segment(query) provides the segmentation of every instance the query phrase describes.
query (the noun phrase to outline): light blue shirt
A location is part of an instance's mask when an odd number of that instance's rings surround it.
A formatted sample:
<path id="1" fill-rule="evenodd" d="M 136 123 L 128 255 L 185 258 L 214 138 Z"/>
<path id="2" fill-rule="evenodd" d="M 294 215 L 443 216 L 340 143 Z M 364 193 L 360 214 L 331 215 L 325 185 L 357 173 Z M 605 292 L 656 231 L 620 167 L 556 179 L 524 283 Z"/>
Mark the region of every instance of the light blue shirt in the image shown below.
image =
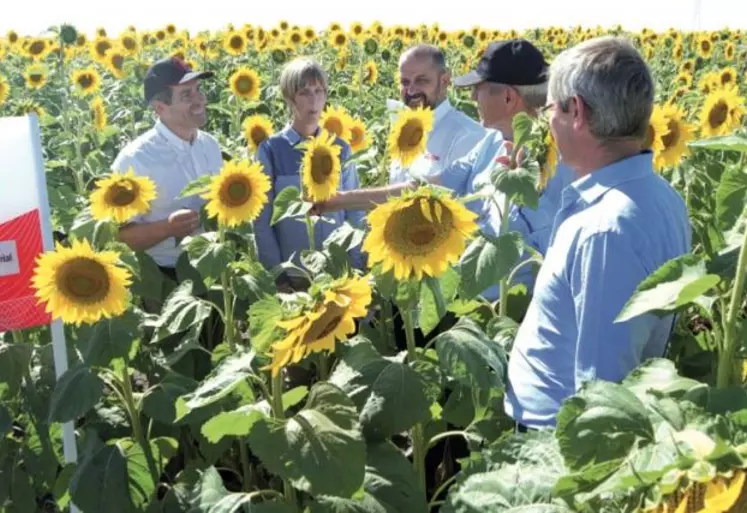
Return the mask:
<path id="1" fill-rule="evenodd" d="M 433 127 L 428 136 L 425 153 L 416 159 L 408 168 L 404 169 L 395 161 L 389 168 L 389 184 L 407 183 L 414 178 L 425 179 L 439 175 L 443 169 L 448 168 L 452 163 L 468 154 L 480 141 L 484 137 L 486 130 L 482 125 L 457 109 L 446 99 L 433 110 Z M 400 108 L 405 108 L 404 104 L 400 104 Z"/>
<path id="2" fill-rule="evenodd" d="M 540 197 L 537 209 L 522 206 L 512 205 L 509 211 L 509 231 L 518 231 L 526 242 L 543 255 L 545 255 L 555 215 L 559 207 L 562 190 L 576 178 L 575 174 L 567 165 L 559 164 L 555 173 L 549 181 L 545 190 Z M 441 185 L 450 188 L 459 196 L 466 196 L 479 191 L 491 182 L 491 172 L 495 166 L 497 157 L 508 154 L 502 134 L 499 130 L 490 129 L 480 143 L 465 157 L 458 160 L 443 172 L 440 177 Z M 482 232 L 494 237 L 500 234 L 502 220 L 503 194 L 497 191 L 491 198 L 473 200 L 465 205 L 478 216 L 477 222 Z M 534 274 L 530 267 L 525 267 L 517 273 L 512 285 L 523 283 L 527 285 L 528 293 L 532 292 Z M 495 301 L 500 295 L 499 285 L 493 285 L 481 294 L 487 301 Z"/>
<path id="3" fill-rule="evenodd" d="M 304 217 L 283 220 L 273 226 L 270 225 L 274 199 L 285 187 L 294 187 L 301 191 L 300 167 L 304 151 L 296 146 L 303 141 L 300 134 L 289 125 L 280 132 L 268 138 L 258 147 L 258 158 L 271 182 L 271 188 L 268 192 L 268 202 L 256 222 L 255 230 L 260 262 L 269 270 L 278 265 L 290 260 L 295 252 L 294 264 L 298 265 L 301 251 L 309 249 L 309 239 Z M 364 211 L 339 211 L 325 214 L 315 224 L 315 248 L 320 250 L 324 241 L 331 233 L 346 221 L 355 227 L 363 227 Z M 354 163 L 344 164 L 351 154 L 350 146 L 338 137 L 335 142 L 343 148 L 340 155 L 343 166 L 338 190 L 353 190 L 359 188 L 359 180 Z M 355 268 L 362 268 L 363 261 L 359 246 L 348 253 Z"/>
<path id="4" fill-rule="evenodd" d="M 577 180 L 563 190 L 561 207 L 556 216 L 544 264 L 538 274 L 533 298 L 516 337 L 510 357 L 505 405 L 507 413 L 517 421 L 529 427 L 555 426 L 557 412 L 565 399 L 576 393 L 584 382 L 595 379 L 618 382 L 645 359 L 662 356 L 673 325 L 673 316 L 659 318 L 652 314 L 639 316 L 623 323 L 613 323 L 638 285 L 648 276 L 666 262 L 691 251 L 691 230 L 684 201 L 668 182 L 652 171 L 652 152 L 646 151 L 607 166 Z"/>

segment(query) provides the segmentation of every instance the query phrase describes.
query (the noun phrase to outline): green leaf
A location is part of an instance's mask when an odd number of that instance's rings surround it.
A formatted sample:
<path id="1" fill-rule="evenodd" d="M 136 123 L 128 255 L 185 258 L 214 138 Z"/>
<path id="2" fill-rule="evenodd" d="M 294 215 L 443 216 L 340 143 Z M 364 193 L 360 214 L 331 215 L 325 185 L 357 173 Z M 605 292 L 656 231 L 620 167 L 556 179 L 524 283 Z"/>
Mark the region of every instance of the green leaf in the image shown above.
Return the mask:
<path id="1" fill-rule="evenodd" d="M 533 121 L 531 117 L 524 112 L 519 112 L 512 118 L 512 126 L 514 146 L 517 150 L 524 146 L 529 138 L 530 138 L 533 126 Z"/>
<path id="2" fill-rule="evenodd" d="M 497 238 L 488 237 L 484 235 L 477 237 L 468 247 L 460 260 L 459 267 L 461 275 L 461 291 L 460 298 L 465 299 L 471 299 L 484 292 L 492 286 L 500 283 L 501 279 L 507 276 L 513 268 L 520 260 L 524 246 L 522 236 L 517 232 L 509 232 Z"/>
<path id="3" fill-rule="evenodd" d="M 747 152 L 747 137 L 734 134 L 735 135 L 717 136 L 688 143 L 689 147 L 711 150 L 719 150 L 730 151 Z"/>
<path id="4" fill-rule="evenodd" d="M 222 412 L 208 420 L 203 426 L 201 431 L 208 441 L 215 444 L 227 436 L 245 437 L 249 435 L 256 422 L 271 416 L 272 413 L 265 400 L 264 404 L 254 404 L 244 405 L 235 410 L 226 412 Z"/>
<path id="5" fill-rule="evenodd" d="M 436 328 L 441 321 L 434 292 L 431 287 L 425 285 L 421 287 L 419 306 L 419 326 L 424 335 L 427 336 Z M 435 282 L 439 284 L 440 290 L 444 305 L 444 311 L 446 306 L 453 300 L 456 295 L 460 280 L 460 275 L 452 268 L 448 268 L 446 272 Z"/>
<path id="6" fill-rule="evenodd" d="M 716 214 L 718 221 L 719 228 L 726 229 L 733 227 L 741 215 L 747 203 L 747 173 L 745 170 L 735 166 L 731 166 L 726 168 L 721 178 L 716 191 Z"/>
<path id="7" fill-rule="evenodd" d="M 539 170 L 535 163 L 526 167 L 522 167 L 512 170 L 504 166 L 497 166 L 491 173 L 491 179 L 492 183 L 497 190 L 508 196 L 511 203 L 518 205 L 525 205 L 532 209 L 537 209 L 539 200 L 539 195 L 536 186 Z"/>
<path id="8" fill-rule="evenodd" d="M 113 360 L 130 355 L 133 346 L 140 337 L 140 317 L 130 309 L 120 316 L 102 320 L 91 326 L 87 326 L 80 331 L 79 344 L 84 360 L 88 365 L 98 367 L 107 367 Z"/>
<path id="9" fill-rule="evenodd" d="M 185 281 L 178 286 L 167 299 L 160 316 L 154 325 L 155 329 L 151 343 L 156 343 L 172 335 L 190 330 L 192 328 L 201 328 L 204 322 L 209 318 L 212 307 L 210 303 L 193 295 L 193 285 L 191 281 Z"/>
<path id="10" fill-rule="evenodd" d="M 126 460 L 128 484 L 128 489 L 130 497 L 136 507 L 140 508 L 147 504 L 155 489 L 155 485 L 150 475 L 146 457 L 144 451 L 136 441 L 131 438 L 123 438 L 116 442 L 117 445 L 123 453 Z"/>
<path id="11" fill-rule="evenodd" d="M 707 274 L 706 263 L 701 256 L 688 254 L 668 261 L 640 283 L 632 296 L 627 302 L 614 322 L 623 322 L 646 313 L 653 313 L 659 315 L 673 312 L 691 304 L 699 297 L 709 291 L 719 283 L 720 279 L 717 275 Z"/>
<path id="12" fill-rule="evenodd" d="M 178 199 L 200 194 L 201 195 L 208 191 L 211 182 L 213 178 L 213 175 L 203 175 L 192 181 L 182 190 L 177 198 Z"/>
<path id="13" fill-rule="evenodd" d="M 298 188 L 290 186 L 283 189 L 280 193 L 276 195 L 273 205 L 273 210 L 270 225 L 272 226 L 284 219 L 291 218 L 304 215 L 310 211 L 312 204 L 301 200 L 300 192 Z"/>
<path id="14" fill-rule="evenodd" d="M 153 258 L 148 254 L 143 251 L 139 251 L 134 253 L 138 264 L 139 272 L 134 278 L 130 289 L 133 294 L 142 298 L 152 299 L 157 301 L 161 301 L 164 294 L 164 283 L 167 279 Z"/>
<path id="15" fill-rule="evenodd" d="M 147 390 L 143 397 L 143 413 L 149 417 L 157 421 L 167 425 L 174 423 L 176 419 L 176 402 L 179 397 L 184 396 L 194 391 L 199 384 L 191 378 L 172 372 L 168 372 L 161 382 Z"/>
<path id="16" fill-rule="evenodd" d="M 648 360 L 636 368 L 622 381 L 622 385 L 632 391 L 640 400 L 650 391 L 677 399 L 681 398 L 693 389 L 707 386 L 699 381 L 679 376 L 675 364 L 671 360 L 663 358 L 656 358 Z"/>
<path id="17" fill-rule="evenodd" d="M 0 342 L 0 384 L 6 384 L 8 388 L 8 394 L 12 397 L 16 395 L 20 389 L 25 374 L 29 368 L 30 363 L 33 352 L 33 346 L 25 344 L 7 344 Z"/>
<path id="18" fill-rule="evenodd" d="M 77 467 L 76 463 L 68 463 L 61 470 L 54 484 L 53 493 L 55 501 L 59 510 L 62 511 L 66 508 L 70 500 L 70 483 L 73 475 Z"/>
<path id="19" fill-rule="evenodd" d="M 476 387 L 483 392 L 492 389 L 500 389 L 504 387 L 507 364 L 507 357 L 502 347 L 488 338 L 475 322 L 468 318 L 461 318 L 453 328 L 437 336 L 435 340 L 435 345 L 442 371 L 448 377 L 468 387 Z"/>
<path id="20" fill-rule="evenodd" d="M 107 243 L 116 241 L 116 237 L 118 232 L 118 227 L 114 222 L 108 221 L 98 221 L 93 218 L 89 207 L 86 207 L 76 216 L 70 229 L 69 235 L 73 238 L 88 240 L 93 247 L 100 248 L 104 247 Z"/>
<path id="21" fill-rule="evenodd" d="M 120 447 L 116 445 L 105 445 L 100 443 L 91 448 L 91 453 L 84 453 L 84 457 L 76 469 L 72 477 L 70 486 L 72 502 L 85 512 L 131 513 L 133 505 L 130 498 L 129 487 L 127 461 Z"/>
<path id="22" fill-rule="evenodd" d="M 195 267 L 200 273 L 205 278 L 219 279 L 222 273 L 226 271 L 229 265 L 234 259 L 234 255 L 235 251 L 229 242 L 223 242 L 219 240 L 219 234 L 216 232 L 208 232 L 195 236 L 186 238 L 181 245 L 186 248 L 191 265 Z"/>
<path id="23" fill-rule="evenodd" d="M 267 296 L 273 296 L 276 291 L 275 281 L 271 273 L 267 270 L 258 262 L 252 262 L 248 266 L 240 268 L 240 274 L 236 274 L 232 275 L 234 290 L 237 296 L 241 299 L 249 300 L 253 304 L 260 301 Z M 254 327 L 250 325 L 250 330 Z"/>
<path id="24" fill-rule="evenodd" d="M 325 494 L 346 497 L 351 496 L 362 486 L 365 468 L 366 448 L 358 426 L 358 415 L 352 402 L 338 387 L 326 382 L 318 382 L 311 390 L 307 404 L 299 413 L 285 421 L 280 422 L 274 419 L 262 419 L 255 424 L 249 435 L 251 449 L 262 461 L 269 471 L 289 480 L 293 486 L 313 495 Z"/>
<path id="25" fill-rule="evenodd" d="M 4 509 L 4 513 L 27 513 L 37 511 L 36 496 L 32 483 L 32 478 L 20 465 L 13 469 L 10 487 L 10 503 L 7 509 Z"/>
<path id="26" fill-rule="evenodd" d="M 381 440 L 408 429 L 417 423 L 429 419 L 430 403 L 426 397 L 424 384 L 419 374 L 405 364 L 383 358 L 367 340 L 352 346 L 338 363 L 329 381 L 344 391 L 353 401 L 360 412 L 360 420 L 364 435 L 370 440 Z"/>
<path id="27" fill-rule="evenodd" d="M 323 249 L 329 249 L 334 244 L 346 251 L 350 250 L 361 245 L 365 236 L 365 231 L 359 228 L 353 227 L 349 222 L 345 222 L 333 231 L 323 242 Z"/>
<path id="28" fill-rule="evenodd" d="M 283 309 L 280 300 L 275 296 L 269 296 L 252 304 L 249 309 L 249 320 L 250 340 L 253 348 L 259 353 L 265 354 L 269 349 L 272 343 L 276 341 L 282 332 L 277 323 L 283 319 Z"/>
<path id="29" fill-rule="evenodd" d="M 567 466 L 573 470 L 579 470 L 588 465 L 626 456 L 637 441 L 652 441 L 654 437 L 653 428 L 644 404 L 629 390 L 619 384 L 601 381 L 593 381 L 585 384 L 579 393 L 566 400 L 558 413 L 556 435 Z"/>
<path id="30" fill-rule="evenodd" d="M 62 423 L 76 420 L 87 413 L 99 401 L 103 393 L 103 382 L 86 364 L 76 364 L 61 375 L 53 391 L 50 399 L 49 422 L 58 422 Z"/>
<path id="31" fill-rule="evenodd" d="M 411 463 L 391 442 L 386 441 L 368 446 L 365 478 L 363 487 L 364 493 L 360 500 L 354 499 L 346 499 L 328 496 L 319 496 L 311 506 L 311 513 L 399 513 L 403 512 L 414 513 L 427 513 L 428 509 L 425 500 L 425 494 L 418 482 L 417 476 Z"/>
<path id="32" fill-rule="evenodd" d="M 253 372 L 252 363 L 256 354 L 253 350 L 248 352 L 235 354 L 223 360 L 195 390 L 178 398 L 176 402 L 176 421 L 180 420 L 192 411 L 209 405 L 221 399 L 229 394 Z"/>

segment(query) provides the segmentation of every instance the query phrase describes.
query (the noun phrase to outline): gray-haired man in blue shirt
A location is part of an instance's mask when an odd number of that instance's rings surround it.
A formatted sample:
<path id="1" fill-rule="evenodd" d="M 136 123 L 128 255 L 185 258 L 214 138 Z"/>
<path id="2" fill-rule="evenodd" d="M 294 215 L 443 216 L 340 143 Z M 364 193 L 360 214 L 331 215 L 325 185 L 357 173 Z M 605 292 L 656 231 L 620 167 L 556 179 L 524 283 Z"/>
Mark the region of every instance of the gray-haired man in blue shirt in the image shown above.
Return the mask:
<path id="1" fill-rule="evenodd" d="M 673 324 L 673 318 L 643 315 L 622 323 L 613 322 L 640 282 L 666 262 L 691 251 L 691 230 L 686 206 L 678 193 L 652 169 L 652 153 L 642 147 L 653 105 L 654 85 L 648 66 L 631 44 L 623 39 L 606 37 L 590 40 L 561 53 L 551 65 L 549 88 L 550 127 L 564 161 L 580 177 L 562 191 L 561 202 L 549 240 L 549 247 L 535 284 L 534 296 L 514 342 L 509 364 L 509 384 L 505 401 L 506 411 L 522 429 L 554 426 L 561 404 L 589 380 L 619 381 L 647 358 L 662 356 Z"/>

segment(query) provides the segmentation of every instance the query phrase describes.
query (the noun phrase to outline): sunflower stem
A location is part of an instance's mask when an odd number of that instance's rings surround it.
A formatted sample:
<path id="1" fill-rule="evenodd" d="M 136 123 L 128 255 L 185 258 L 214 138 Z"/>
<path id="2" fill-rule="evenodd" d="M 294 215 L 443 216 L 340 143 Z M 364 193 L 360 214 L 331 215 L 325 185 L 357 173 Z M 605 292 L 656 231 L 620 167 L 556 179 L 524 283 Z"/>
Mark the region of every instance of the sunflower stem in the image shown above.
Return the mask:
<path id="1" fill-rule="evenodd" d="M 392 341 L 392 334 L 390 324 L 392 322 L 393 314 L 392 305 L 390 301 L 383 298 L 381 298 L 381 307 L 379 325 L 380 334 L 382 339 L 383 346 L 388 348 L 393 346 Z"/>
<path id="2" fill-rule="evenodd" d="M 509 284 L 508 280 L 508 276 L 504 276 L 500 281 L 500 294 L 499 317 L 504 317 L 507 315 L 508 297 L 508 288 Z M 508 211 L 510 207 L 510 199 L 508 195 L 505 195 L 503 203 L 501 226 L 501 235 L 508 233 L 509 221 Z"/>
<path id="3" fill-rule="evenodd" d="M 305 218 L 306 222 L 307 232 L 309 240 L 309 248 L 311 251 L 315 251 L 315 229 L 313 221 L 310 215 L 306 214 Z"/>
<path id="4" fill-rule="evenodd" d="M 282 372 L 277 372 L 272 378 L 272 394 L 271 403 L 274 417 L 278 420 L 283 420 L 285 417 L 282 399 L 283 393 L 283 377 Z M 287 479 L 283 480 L 284 495 L 288 503 L 293 507 L 294 511 L 298 511 L 298 504 L 295 490 L 291 484 Z"/>
<path id="5" fill-rule="evenodd" d="M 742 309 L 742 305 L 745 287 L 745 278 L 747 278 L 747 231 L 746 229 L 739 255 L 735 280 L 725 324 L 724 329 L 724 347 L 718 358 L 717 383 L 717 387 L 727 387 L 733 384 L 735 371 L 734 358 L 734 354 L 737 340 L 736 331 L 736 322 L 739 314 Z"/>
<path id="6" fill-rule="evenodd" d="M 224 304 L 224 314 L 225 338 L 232 352 L 236 350 L 234 326 L 233 296 L 230 281 L 230 272 L 228 269 L 221 272 L 221 281 Z M 223 229 L 220 229 L 219 235 L 221 243 L 225 243 L 225 233 Z"/>
<path id="7" fill-rule="evenodd" d="M 252 477 L 251 466 L 248 453 L 246 442 L 240 439 L 238 441 L 239 446 L 243 478 L 242 485 L 242 489 L 246 492 L 251 491 L 252 481 Z"/>
<path id="8" fill-rule="evenodd" d="M 133 431 L 134 436 L 144 452 L 150 474 L 154 484 L 157 488 L 159 481 L 159 473 L 157 469 L 152 451 L 147 439 L 145 438 L 140 421 L 140 411 L 134 399 L 129 373 L 129 356 L 124 356 L 125 363 L 123 367 L 121 379 L 121 384 L 124 397 L 126 403 L 125 406 L 129 416 Z"/>
<path id="9" fill-rule="evenodd" d="M 412 433 L 413 453 L 413 465 L 418 478 L 418 482 L 422 487 L 423 493 L 426 493 L 425 457 L 426 447 L 423 427 L 422 423 L 417 423 L 413 428 Z M 408 362 L 414 362 L 417 357 L 414 326 L 412 317 L 413 309 L 408 309 L 402 313 L 405 328 L 408 357 Z"/>
<path id="10" fill-rule="evenodd" d="M 439 318 L 439 322 L 446 316 L 447 310 L 445 301 L 442 290 L 440 284 L 440 280 L 431 276 L 426 278 L 426 282 L 432 293 L 434 297 L 434 300 L 437 312 Z"/>

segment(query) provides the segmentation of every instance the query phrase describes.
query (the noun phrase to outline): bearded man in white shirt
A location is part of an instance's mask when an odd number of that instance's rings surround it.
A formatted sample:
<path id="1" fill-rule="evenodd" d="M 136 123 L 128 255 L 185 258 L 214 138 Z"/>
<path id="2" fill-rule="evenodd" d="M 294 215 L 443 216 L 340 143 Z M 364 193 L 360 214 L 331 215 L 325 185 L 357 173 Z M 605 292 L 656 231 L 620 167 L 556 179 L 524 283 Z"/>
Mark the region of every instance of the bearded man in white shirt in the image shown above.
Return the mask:
<path id="1" fill-rule="evenodd" d="M 442 170 L 448 167 L 456 160 L 468 154 L 486 134 L 485 128 L 478 122 L 452 106 L 448 98 L 448 90 L 451 84 L 451 75 L 446 65 L 444 54 L 438 47 L 425 44 L 420 44 L 406 50 L 401 56 L 399 62 L 399 80 L 401 100 L 408 108 L 426 107 L 433 110 L 434 118 L 433 128 L 429 135 L 425 154 L 418 159 L 405 171 L 396 162 L 389 169 L 389 184 L 399 184 L 411 181 L 411 175 L 424 178 L 438 176 Z"/>
<path id="2" fill-rule="evenodd" d="M 155 182 L 157 196 L 147 214 L 137 217 L 120 229 L 119 239 L 135 251 L 143 251 L 149 254 L 167 276 L 176 281 L 175 265 L 182 252 L 178 242 L 185 237 L 196 233 L 200 225 L 199 212 L 205 201 L 198 196 L 177 199 L 185 186 L 195 179 L 206 174 L 218 174 L 223 164 L 222 154 L 217 139 L 200 129 L 207 123 L 206 98 L 200 87 L 200 80 L 213 77 L 213 71 L 194 72 L 181 60 L 172 57 L 157 61 L 149 69 L 144 80 L 144 98 L 158 116 L 154 126 L 126 145 L 120 152 L 112 165 L 113 171 L 125 173 L 131 168 L 136 175 L 148 177 Z"/>

